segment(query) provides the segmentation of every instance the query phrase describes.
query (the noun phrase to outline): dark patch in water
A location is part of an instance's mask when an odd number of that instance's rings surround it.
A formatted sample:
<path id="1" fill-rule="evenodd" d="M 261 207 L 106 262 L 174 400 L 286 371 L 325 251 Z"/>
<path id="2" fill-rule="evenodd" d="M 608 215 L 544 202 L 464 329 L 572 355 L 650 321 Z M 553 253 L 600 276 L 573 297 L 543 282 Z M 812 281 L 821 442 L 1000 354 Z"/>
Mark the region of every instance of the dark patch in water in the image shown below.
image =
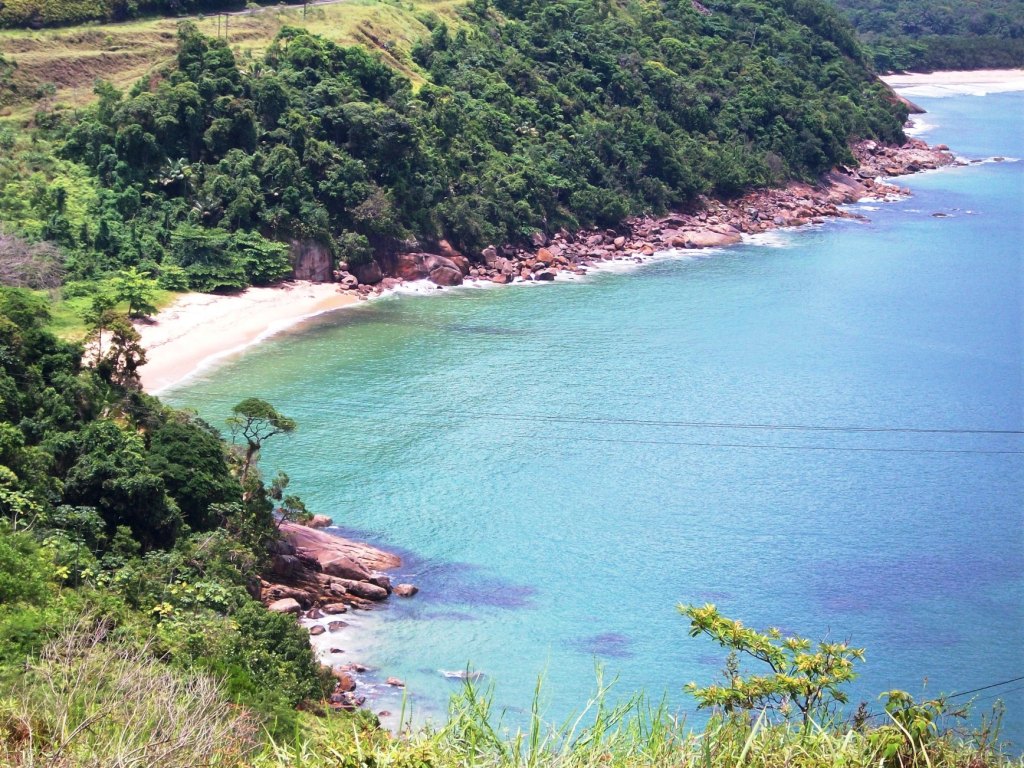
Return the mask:
<path id="1" fill-rule="evenodd" d="M 631 650 L 632 640 L 624 634 L 613 632 L 608 632 L 586 637 L 573 641 L 574 647 L 581 652 L 592 655 L 608 658 L 624 659 L 633 657 L 635 653 Z"/>
<path id="2" fill-rule="evenodd" d="M 413 599 L 416 605 L 454 604 L 467 607 L 488 607 L 515 609 L 530 607 L 538 591 L 535 587 L 513 583 L 485 574 L 480 566 L 472 564 L 431 561 L 410 550 L 391 545 L 382 534 L 348 527 L 332 526 L 326 531 L 346 538 L 366 542 L 383 550 L 398 555 L 402 560 L 401 568 L 387 572 L 395 584 L 408 581 L 420 587 L 420 593 Z M 464 614 L 465 620 L 472 620 L 471 616 Z"/>

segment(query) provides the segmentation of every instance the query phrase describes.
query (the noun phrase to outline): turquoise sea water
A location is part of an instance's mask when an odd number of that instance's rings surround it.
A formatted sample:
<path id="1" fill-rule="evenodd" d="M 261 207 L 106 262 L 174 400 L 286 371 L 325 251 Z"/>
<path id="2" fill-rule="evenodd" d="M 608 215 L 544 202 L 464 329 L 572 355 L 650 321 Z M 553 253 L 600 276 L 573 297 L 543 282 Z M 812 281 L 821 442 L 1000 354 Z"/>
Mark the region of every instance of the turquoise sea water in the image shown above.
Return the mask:
<path id="1" fill-rule="evenodd" d="M 440 713 L 455 685 L 438 673 L 473 666 L 495 684 L 497 705 L 526 709 L 538 674 L 545 675 L 545 713 L 557 720 L 585 702 L 599 661 L 623 694 L 642 688 L 685 713 L 694 708 L 682 685 L 716 679 L 725 653 L 703 640 L 688 638 L 678 602 L 710 602 L 749 624 L 854 641 L 868 653 L 853 694 L 878 709 L 875 693 L 898 686 L 915 693 L 965 690 L 1024 674 L 1024 440 L 1019 435 L 936 432 L 770 429 L 755 425 L 1024 431 L 1024 343 L 1022 337 L 1024 164 L 1005 161 L 905 178 L 915 195 L 904 202 L 855 206 L 871 220 L 775 234 L 765 242 L 564 282 L 388 298 L 312 321 L 300 332 L 277 337 L 167 395 L 219 425 L 242 396 L 260 395 L 300 422 L 298 433 L 267 446 L 264 470 L 284 469 L 312 509 L 407 557 L 399 579 L 416 582 L 422 594 L 361 618 L 352 633 L 334 641 L 346 654 L 405 680 L 418 714 Z M 931 142 L 946 142 L 966 157 L 1024 157 L 1024 93 L 926 100 Z M 1024 745 L 1024 683 L 978 694 L 1006 693 L 1008 736 Z"/>

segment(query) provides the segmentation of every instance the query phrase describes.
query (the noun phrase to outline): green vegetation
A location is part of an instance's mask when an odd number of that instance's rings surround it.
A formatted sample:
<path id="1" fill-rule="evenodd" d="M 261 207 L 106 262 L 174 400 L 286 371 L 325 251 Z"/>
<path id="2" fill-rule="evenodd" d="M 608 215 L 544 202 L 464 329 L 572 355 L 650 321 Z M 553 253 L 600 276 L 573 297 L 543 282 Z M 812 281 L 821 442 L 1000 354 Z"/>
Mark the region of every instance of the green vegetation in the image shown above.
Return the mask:
<path id="1" fill-rule="evenodd" d="M 444 238 L 472 254 L 490 243 L 523 241 L 536 230 L 615 224 L 629 214 L 689 205 L 702 193 L 728 195 L 795 177 L 811 179 L 839 162 L 853 162 L 846 145 L 854 135 L 898 139 L 903 115 L 869 74 L 848 28 L 821 1 L 710 3 L 706 9 L 685 1 L 654 5 L 605 5 L 579 0 L 553 4 L 504 0 L 495 6 L 474 2 L 458 27 L 424 16 L 429 32 L 408 54 L 425 81 L 418 87 L 382 58 L 286 27 L 262 56 L 242 57 L 187 23 L 179 29 L 176 68 L 123 92 L 100 82 L 93 108 L 40 113 L 35 143 L 0 168 L 8 193 L 0 202 L 0 213 L 17 235 L 54 242 L 66 251 L 69 278 L 84 281 L 132 267 L 171 290 L 228 291 L 278 280 L 288 272 L 286 241 L 317 240 L 350 264 L 392 252 L 411 238 L 430 244 Z"/>
<path id="2" fill-rule="evenodd" d="M 866 45 L 878 71 L 996 68 L 1024 67 L 1024 0 L 897 0 L 832 0 L 852 23 Z"/>
<path id="3" fill-rule="evenodd" d="M 120 21 L 145 15 L 177 15 L 231 10 L 236 11 L 245 7 L 246 3 L 241 0 L 6 0 L 0 8 L 0 27 L 37 27 L 79 24 L 92 21 Z"/>
<path id="4" fill-rule="evenodd" d="M 111 718 L 107 737 L 120 724 L 104 697 L 124 693 L 124 713 L 161 711 L 145 722 L 155 729 L 138 737 L 155 739 L 165 726 L 178 734 L 169 743 L 181 744 L 182 733 L 176 706 L 188 707 L 188 696 L 201 694 L 196 712 L 217 712 L 212 728 L 241 716 L 230 705 L 243 704 L 254 727 L 287 728 L 300 701 L 322 701 L 326 680 L 314 660 L 305 634 L 291 617 L 269 614 L 249 593 L 266 557 L 266 543 L 275 537 L 272 490 L 264 487 L 255 457 L 225 443 L 216 430 L 191 413 L 171 410 L 138 390 L 136 371 L 144 356 L 128 318 L 106 307 L 93 318 L 88 350 L 56 339 L 42 328 L 47 320 L 47 300 L 25 289 L 0 289 L 0 678 L 6 691 L 29 685 L 19 702 L 49 707 L 64 684 L 50 691 L 32 676 L 37 672 L 47 681 L 69 674 L 64 653 L 83 660 L 73 697 L 61 704 L 45 733 L 63 739 L 74 731 L 67 718 Z M 101 729 L 90 728 L 83 749 L 101 736 Z M 0 701 L 0 734 L 3 721 L 11 701 Z M 122 286 L 134 290 L 135 275 L 128 273 Z M 39 664 L 26 676 L 25 659 Z"/>

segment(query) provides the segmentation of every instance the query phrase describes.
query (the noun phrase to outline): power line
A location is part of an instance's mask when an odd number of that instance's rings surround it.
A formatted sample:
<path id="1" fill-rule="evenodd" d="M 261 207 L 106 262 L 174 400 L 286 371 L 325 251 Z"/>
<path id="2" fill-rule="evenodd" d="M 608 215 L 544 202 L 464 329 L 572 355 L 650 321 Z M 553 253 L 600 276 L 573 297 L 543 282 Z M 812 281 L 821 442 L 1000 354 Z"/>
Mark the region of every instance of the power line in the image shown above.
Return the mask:
<path id="1" fill-rule="evenodd" d="M 714 429 L 856 433 L 926 434 L 1024 436 L 1024 430 L 983 428 L 943 428 L 888 426 L 823 425 L 773 423 L 696 421 L 636 419 L 596 416 L 563 416 L 555 414 L 529 413 L 506 413 L 482 411 L 404 409 L 404 413 L 416 415 L 445 416 L 452 418 L 475 420 L 491 419 L 507 421 L 662 427 L 669 428 Z M 304 397 L 297 410 L 303 410 L 303 405 L 315 405 L 325 407 L 366 407 L 366 402 L 330 400 L 311 400 Z M 201 395 L 207 400 L 215 402 L 234 402 L 232 393 L 212 392 Z M 317 415 L 324 412 L 320 409 L 316 409 Z"/>
<path id="2" fill-rule="evenodd" d="M 946 696 L 947 699 L 962 697 L 963 696 L 1016 682 L 1024 681 L 1024 676 L 1020 676 L 1010 679 L 968 690 L 953 693 Z"/>
<path id="3" fill-rule="evenodd" d="M 1016 450 L 946 449 L 912 448 L 889 448 L 852 446 L 788 445 L 708 442 L 673 441 L 601 438 L 574 435 L 568 436 L 527 435 L 529 439 L 575 442 L 579 441 L 621 444 L 662 445 L 714 448 L 789 450 L 840 452 L 951 454 L 1009 455 L 1024 455 L 1024 451 Z"/>

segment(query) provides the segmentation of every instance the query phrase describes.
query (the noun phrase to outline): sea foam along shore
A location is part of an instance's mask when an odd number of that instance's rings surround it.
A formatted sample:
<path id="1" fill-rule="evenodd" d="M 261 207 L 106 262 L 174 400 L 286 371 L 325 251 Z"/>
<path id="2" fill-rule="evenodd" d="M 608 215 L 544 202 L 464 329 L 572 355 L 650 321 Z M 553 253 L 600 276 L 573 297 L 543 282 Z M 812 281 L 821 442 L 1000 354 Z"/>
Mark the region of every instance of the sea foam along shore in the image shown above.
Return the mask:
<path id="1" fill-rule="evenodd" d="M 185 380 L 196 371 L 315 315 L 357 303 L 368 291 L 340 291 L 337 285 L 295 282 L 273 288 L 251 288 L 239 295 L 225 296 L 186 294 L 150 321 L 138 325 L 149 362 L 140 370 L 144 387 L 151 393 L 158 393 Z M 881 79 L 904 95 L 921 97 L 1015 91 L 1024 90 L 1024 70 L 982 70 L 974 71 L 891 75 Z M 631 251 L 626 243 L 616 254 L 613 237 L 608 255 L 617 260 L 642 260 L 655 250 L 673 248 L 673 238 L 680 235 L 663 226 L 661 236 Z M 716 226 L 697 217 L 686 222 L 701 232 L 701 237 L 693 237 L 695 232 L 683 231 L 681 241 L 684 248 L 689 235 L 691 247 L 703 241 L 709 246 L 725 244 L 732 239 L 712 231 Z M 758 216 L 767 228 L 801 224 L 783 215 L 781 224 Z M 749 198 L 733 202 L 728 207 L 738 212 L 742 208 L 756 207 Z M 719 212 L 725 212 L 725 204 L 714 203 Z M 906 172 L 920 169 L 907 167 Z M 522 279 L 520 270 L 515 280 Z"/>
<path id="2" fill-rule="evenodd" d="M 928 73 L 906 73 L 883 76 L 881 79 L 904 96 L 911 98 L 920 97 L 938 97 L 958 95 L 985 95 L 993 93 L 1024 91 L 1024 69 L 1004 69 L 1000 70 L 950 71 Z"/>

